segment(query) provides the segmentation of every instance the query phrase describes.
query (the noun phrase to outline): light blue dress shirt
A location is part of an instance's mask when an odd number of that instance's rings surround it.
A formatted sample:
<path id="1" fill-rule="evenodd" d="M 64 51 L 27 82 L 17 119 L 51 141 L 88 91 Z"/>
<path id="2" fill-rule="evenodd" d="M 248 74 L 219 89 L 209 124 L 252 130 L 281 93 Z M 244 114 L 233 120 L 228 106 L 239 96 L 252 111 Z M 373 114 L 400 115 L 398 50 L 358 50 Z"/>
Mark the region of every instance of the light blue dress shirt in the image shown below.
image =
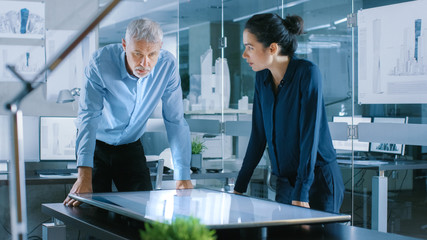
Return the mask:
<path id="1" fill-rule="evenodd" d="M 161 49 L 158 62 L 149 74 L 141 79 L 127 73 L 125 62 L 125 53 L 121 44 L 112 44 L 99 49 L 92 57 L 85 71 L 85 79 L 80 98 L 77 122 L 78 133 L 76 145 L 77 151 L 77 166 L 93 167 L 93 162 L 96 139 L 111 145 L 121 145 L 137 141 L 144 133 L 147 121 L 161 99 L 162 101 L 162 112 L 174 163 L 174 180 L 190 180 L 190 172 L 191 146 L 189 127 L 184 117 L 180 79 L 176 60 L 170 52 Z"/>

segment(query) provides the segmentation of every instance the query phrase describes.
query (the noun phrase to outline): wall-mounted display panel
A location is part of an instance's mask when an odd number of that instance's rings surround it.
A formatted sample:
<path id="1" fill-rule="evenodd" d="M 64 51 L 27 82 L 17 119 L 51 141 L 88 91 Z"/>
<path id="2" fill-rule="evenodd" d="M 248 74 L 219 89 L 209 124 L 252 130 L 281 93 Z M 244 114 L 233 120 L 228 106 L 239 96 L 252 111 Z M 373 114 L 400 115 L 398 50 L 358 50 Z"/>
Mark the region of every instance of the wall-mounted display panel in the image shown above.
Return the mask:
<path id="1" fill-rule="evenodd" d="M 427 103 L 427 40 L 426 31 L 427 15 L 425 9 L 427 9 L 427 1 L 413 1 L 409 2 L 358 11 L 358 51 L 359 55 L 358 62 L 358 102 L 364 104 L 386 104 L 419 103 Z"/>

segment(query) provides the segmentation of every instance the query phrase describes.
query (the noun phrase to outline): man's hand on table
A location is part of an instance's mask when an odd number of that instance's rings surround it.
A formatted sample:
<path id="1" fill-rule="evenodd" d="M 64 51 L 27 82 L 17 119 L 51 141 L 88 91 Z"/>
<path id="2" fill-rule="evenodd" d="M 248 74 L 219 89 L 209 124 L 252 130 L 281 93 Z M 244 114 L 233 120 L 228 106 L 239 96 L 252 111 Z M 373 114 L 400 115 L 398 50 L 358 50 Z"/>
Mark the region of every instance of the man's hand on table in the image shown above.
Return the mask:
<path id="1" fill-rule="evenodd" d="M 78 177 L 71 190 L 70 189 L 70 193 L 90 193 L 93 191 L 92 188 L 92 168 L 88 167 L 79 167 L 78 170 Z M 78 201 L 67 196 L 63 203 L 64 205 L 72 207 L 76 207 L 80 205 L 82 203 Z"/>
<path id="2" fill-rule="evenodd" d="M 193 189 L 193 184 L 192 186 L 191 180 L 177 180 L 176 183 L 176 189 Z"/>

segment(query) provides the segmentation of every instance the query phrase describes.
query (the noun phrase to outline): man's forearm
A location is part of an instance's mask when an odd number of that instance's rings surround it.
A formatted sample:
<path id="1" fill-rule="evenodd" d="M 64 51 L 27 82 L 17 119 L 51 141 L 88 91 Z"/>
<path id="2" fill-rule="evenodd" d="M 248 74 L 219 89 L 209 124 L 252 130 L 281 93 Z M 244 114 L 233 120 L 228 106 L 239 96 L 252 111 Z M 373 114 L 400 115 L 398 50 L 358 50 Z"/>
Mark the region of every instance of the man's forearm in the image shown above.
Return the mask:
<path id="1" fill-rule="evenodd" d="M 85 167 L 81 166 L 83 167 L 78 167 L 78 179 L 82 181 L 87 181 L 92 182 L 92 168 L 90 167 Z"/>

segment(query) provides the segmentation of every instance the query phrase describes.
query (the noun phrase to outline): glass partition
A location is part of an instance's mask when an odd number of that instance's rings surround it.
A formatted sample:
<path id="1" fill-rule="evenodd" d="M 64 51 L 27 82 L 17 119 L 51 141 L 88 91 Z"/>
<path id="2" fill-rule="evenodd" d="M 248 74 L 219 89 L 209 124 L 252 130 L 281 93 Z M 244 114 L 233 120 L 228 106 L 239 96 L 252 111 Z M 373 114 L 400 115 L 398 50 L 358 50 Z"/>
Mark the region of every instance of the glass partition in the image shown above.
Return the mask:
<path id="1" fill-rule="evenodd" d="M 223 134 L 222 123 L 227 119 L 234 119 L 236 114 L 229 114 L 230 104 L 232 75 L 234 62 L 228 53 L 228 48 L 229 30 L 223 21 L 227 10 L 222 0 L 203 0 L 201 1 L 181 1 L 179 8 L 179 48 L 180 70 L 183 92 L 185 114 L 191 130 L 193 141 L 199 141 L 203 143 L 204 147 L 201 152 L 194 151 L 193 154 L 201 154 L 203 160 L 196 171 L 203 172 L 220 172 L 228 170 L 226 166 L 233 157 L 233 145 L 232 138 Z"/>
<path id="2" fill-rule="evenodd" d="M 143 9 L 142 12 L 129 13 L 125 19 L 113 17 L 109 23 L 100 26 L 100 45 L 119 41 L 128 19 L 141 16 L 151 18 L 161 23 L 165 33 L 165 48 L 177 54 L 183 92 L 185 116 L 190 126 L 192 137 L 204 143 L 203 159 L 195 170 L 206 171 L 239 171 L 245 154 L 250 133 L 255 74 L 242 57 L 243 50 L 242 35 L 246 21 L 254 14 L 272 12 L 284 17 L 295 14 L 304 18 L 305 33 L 298 39 L 297 57 L 307 59 L 319 66 L 322 76 L 323 93 L 328 120 L 345 185 L 345 194 L 341 212 L 352 215 L 352 225 L 410 235 L 405 222 L 415 222 L 418 218 L 420 195 L 425 197 L 426 175 L 421 160 L 426 158 L 425 141 L 422 136 L 426 109 L 422 95 L 401 102 L 402 96 L 412 90 L 415 95 L 422 93 L 425 79 L 425 29 L 422 16 L 413 19 L 409 22 L 400 23 L 401 18 L 395 18 L 397 22 L 388 22 L 381 15 L 389 1 L 348 0 L 344 1 L 312 1 L 308 0 L 280 1 L 231 0 L 167 1 L 158 2 L 149 0 L 144 2 L 124 1 L 125 9 Z M 270 176 L 268 154 L 264 154 L 252 178 L 248 193 L 253 196 L 274 199 L 274 176 Z M 151 149 L 168 147 L 161 144 L 167 138 L 156 135 L 147 136 L 148 142 L 156 142 Z M 403 33 L 387 36 L 381 34 L 391 26 L 395 26 Z M 203 186 L 214 186 L 226 190 L 233 190 L 209 181 L 198 181 Z M 373 71 L 371 66 L 378 67 L 390 66 L 388 70 Z M 392 96 L 383 100 L 382 93 L 392 90 Z M 410 5 L 400 5 L 410 12 L 418 8 Z M 387 74 L 396 77 L 391 81 L 380 79 Z M 399 165 L 403 160 L 405 167 L 385 168 L 391 165 Z M 383 184 L 387 181 L 386 194 L 378 194 L 385 189 Z M 390 39 L 401 43 L 392 47 Z M 399 79 L 411 79 L 415 81 L 399 82 Z M 421 229 L 426 223 L 421 221 L 417 226 Z M 409 1 L 393 1 L 394 4 L 405 3 Z M 384 201 L 389 205 L 382 209 Z M 411 236 L 423 236 L 414 232 Z M 395 54 L 388 57 L 387 52 Z M 370 88 L 374 94 L 369 95 Z M 415 164 L 408 164 L 413 160 Z"/>
<path id="3" fill-rule="evenodd" d="M 382 170 L 386 164 L 395 164 L 402 160 L 419 160 L 425 157 L 425 143 L 417 137 L 413 140 L 378 135 L 380 131 L 366 130 L 376 126 L 381 129 L 388 124 L 419 124 L 425 122 L 425 104 L 373 103 L 364 103 L 360 98 L 360 74 L 367 74 L 358 65 L 366 61 L 365 57 L 360 55 L 359 48 L 368 42 L 382 46 L 388 43 L 387 38 L 379 38 L 375 35 L 360 42 L 360 37 L 367 33 L 360 30 L 358 18 L 361 11 L 391 4 L 385 1 L 374 2 L 359 0 L 348 1 L 211 1 L 185 2 L 180 4 L 180 66 L 185 98 L 190 102 L 187 118 L 205 118 L 206 112 L 195 112 L 191 105 L 196 101 L 195 109 L 198 109 L 198 71 L 199 57 L 206 57 L 206 51 L 194 50 L 201 45 L 204 50 L 209 44 L 212 49 L 213 60 L 222 55 L 227 59 L 230 75 L 230 104 L 215 115 L 220 121 L 220 130 L 225 132 L 222 139 L 223 146 L 229 146 L 234 163 L 225 165 L 225 169 L 238 170 L 245 153 L 249 136 L 247 132 L 250 127 L 251 115 L 251 107 L 254 91 L 254 73 L 241 56 L 243 52 L 242 35 L 244 24 L 253 14 L 271 12 L 283 16 L 295 14 L 302 16 L 305 23 L 305 33 L 299 38 L 298 57 L 307 59 L 319 66 L 323 80 L 323 94 L 328 118 L 346 189 L 341 212 L 351 214 L 353 225 L 384 231 L 375 212 L 384 195 L 378 194 L 381 176 L 387 177 L 388 186 L 385 201 L 389 202 L 386 231 L 405 233 L 403 221 L 413 221 L 418 217 L 410 217 L 416 206 L 412 199 L 414 189 L 421 189 L 425 193 L 425 170 L 419 169 Z M 268 173 L 269 162 L 268 153 L 264 155 L 251 181 L 248 194 L 255 196 L 274 198 L 274 186 L 268 184 L 271 180 Z M 417 18 L 410 24 L 411 28 L 404 31 L 410 35 L 401 41 L 406 43 L 411 42 L 411 47 L 418 50 L 417 61 L 421 62 L 423 35 L 422 21 Z M 218 47 L 222 35 L 219 31 L 223 31 L 228 43 L 223 55 Z M 411 125 L 405 137 L 412 138 L 424 128 L 416 128 L 413 133 Z M 415 86 L 406 84 L 400 89 L 394 88 L 395 94 L 402 94 L 406 89 Z M 385 132 L 396 132 L 401 125 L 390 125 Z M 196 29 L 199 34 L 196 42 L 187 39 L 194 39 Z M 412 64 L 413 68 L 422 69 L 421 65 Z M 394 212 L 391 207 L 405 210 Z M 222 154 L 223 159 L 227 159 L 230 154 Z M 384 139 L 392 142 L 374 142 Z M 212 34 L 215 24 L 218 31 Z M 378 49 L 369 50 L 375 55 Z M 381 66 L 387 61 L 381 58 Z M 223 23 L 220 19 L 220 11 L 223 16 Z M 415 57 L 415 49 L 410 53 Z M 407 1 L 394 1 L 394 4 Z M 403 65 L 398 62 L 393 65 Z"/>
<path id="4" fill-rule="evenodd" d="M 353 219 L 354 225 L 416 237 L 426 238 L 426 231 L 422 228 L 427 223 L 422 213 L 425 209 L 423 203 L 426 191 L 425 148 L 426 118 L 425 114 L 426 92 L 425 84 L 427 77 L 424 58 L 426 54 L 423 44 L 427 43 L 424 37 L 426 29 L 424 23 L 426 19 L 422 11 L 427 6 L 421 1 L 354 1 L 354 11 L 357 15 L 357 26 L 354 30 L 354 99 L 353 104 L 354 116 L 372 117 L 372 122 L 358 124 L 358 140 L 370 144 L 370 150 L 361 154 L 353 152 L 361 157 L 354 161 L 353 179 L 354 183 Z M 371 168 L 359 164 L 370 160 Z"/>
<path id="5" fill-rule="evenodd" d="M 354 41 L 352 29 L 347 25 L 348 21 L 347 16 L 352 13 L 353 8 L 353 4 L 357 4 L 357 1 L 331 1 L 325 2 L 307 1 L 302 4 L 288 8 L 284 8 L 284 15 L 291 15 L 295 14 L 301 16 L 304 20 L 304 25 L 305 33 L 299 39 L 299 45 L 296 54 L 297 57 L 309 60 L 316 64 L 319 68 L 322 75 L 322 81 L 323 95 L 328 121 L 330 123 L 344 122 L 348 125 L 352 125 L 354 121 L 366 121 L 366 119 L 354 120 L 353 117 L 357 111 L 353 103 L 353 98 L 354 88 L 353 84 L 354 78 L 353 74 L 354 64 Z M 354 224 L 355 215 L 354 208 L 354 169 L 352 165 L 341 166 L 341 170 L 345 187 L 344 199 L 340 212 L 352 215 L 352 224 Z M 336 135 L 332 134 L 333 141 L 337 156 L 351 162 L 355 155 L 362 154 L 368 151 L 369 144 L 358 143 L 356 139 L 351 137 L 347 140 L 337 140 Z M 344 132 L 348 136 L 348 127 L 338 128 L 338 132 Z"/>

